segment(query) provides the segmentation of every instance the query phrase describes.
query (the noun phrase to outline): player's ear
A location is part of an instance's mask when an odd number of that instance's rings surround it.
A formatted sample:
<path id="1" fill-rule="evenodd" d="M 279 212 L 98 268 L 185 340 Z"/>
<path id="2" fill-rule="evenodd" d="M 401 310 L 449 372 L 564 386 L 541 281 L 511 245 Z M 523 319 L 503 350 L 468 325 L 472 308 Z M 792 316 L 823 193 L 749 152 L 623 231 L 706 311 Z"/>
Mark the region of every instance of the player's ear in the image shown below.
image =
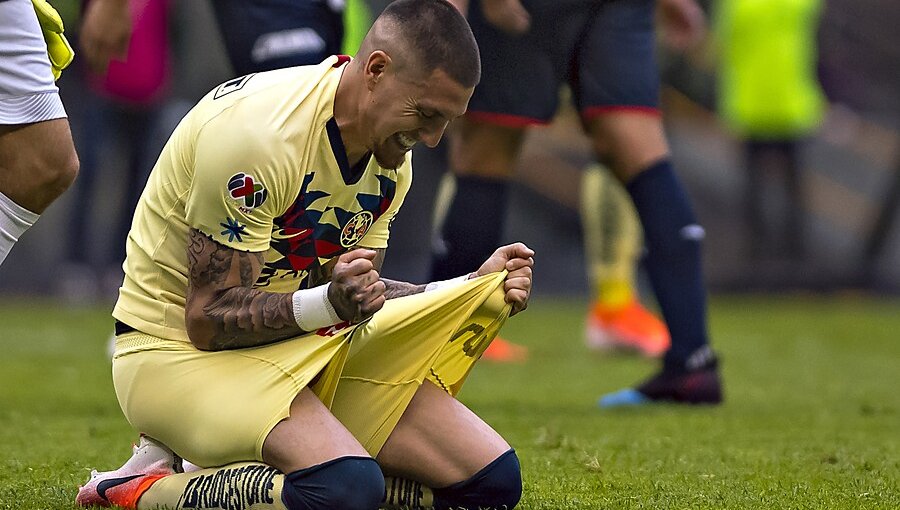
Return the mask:
<path id="1" fill-rule="evenodd" d="M 388 54 L 381 50 L 375 50 L 369 54 L 366 60 L 364 70 L 366 83 L 369 91 L 373 90 L 376 84 L 382 80 L 388 67 L 392 64 L 392 59 Z"/>

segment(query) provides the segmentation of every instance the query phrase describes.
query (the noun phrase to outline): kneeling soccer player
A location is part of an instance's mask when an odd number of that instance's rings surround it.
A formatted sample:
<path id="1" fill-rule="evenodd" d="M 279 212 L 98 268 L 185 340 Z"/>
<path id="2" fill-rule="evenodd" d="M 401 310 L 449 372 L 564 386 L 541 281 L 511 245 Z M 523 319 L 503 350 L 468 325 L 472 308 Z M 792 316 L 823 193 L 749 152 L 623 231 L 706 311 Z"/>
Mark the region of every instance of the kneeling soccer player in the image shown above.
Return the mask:
<path id="1" fill-rule="evenodd" d="M 445 0 L 398 0 L 377 19 L 356 57 L 331 57 L 320 64 L 237 77 L 213 90 L 183 119 L 162 152 L 138 206 L 127 244 L 126 275 L 114 313 L 118 325 L 112 380 L 128 423 L 144 434 L 131 459 L 115 471 L 94 474 L 77 495 L 78 504 L 134 508 L 373 509 L 381 506 L 419 508 L 514 508 L 522 492 L 518 458 L 505 440 L 452 396 L 508 316 L 526 308 L 532 284 L 533 251 L 519 243 L 498 248 L 475 272 L 447 281 L 416 286 L 379 277 L 391 223 L 411 184 L 411 148 L 419 141 L 436 146 L 449 122 L 463 113 L 480 75 L 479 52 L 465 19 Z"/>

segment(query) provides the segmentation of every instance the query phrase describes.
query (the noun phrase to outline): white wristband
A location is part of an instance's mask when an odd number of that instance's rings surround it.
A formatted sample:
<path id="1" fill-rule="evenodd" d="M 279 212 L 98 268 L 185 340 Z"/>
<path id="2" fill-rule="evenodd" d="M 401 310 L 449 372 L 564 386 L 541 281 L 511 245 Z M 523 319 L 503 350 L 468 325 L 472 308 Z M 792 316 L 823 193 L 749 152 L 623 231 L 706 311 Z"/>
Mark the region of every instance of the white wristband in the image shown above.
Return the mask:
<path id="1" fill-rule="evenodd" d="M 299 327 L 305 331 L 310 332 L 342 322 L 328 298 L 328 290 L 330 283 L 309 289 L 302 289 L 293 293 L 292 297 L 294 318 Z"/>
<path id="2" fill-rule="evenodd" d="M 466 274 L 461 276 L 446 280 L 428 283 L 425 288 L 425 292 L 427 292 L 445 287 L 458 285 L 464 282 L 469 279 L 470 274 Z"/>

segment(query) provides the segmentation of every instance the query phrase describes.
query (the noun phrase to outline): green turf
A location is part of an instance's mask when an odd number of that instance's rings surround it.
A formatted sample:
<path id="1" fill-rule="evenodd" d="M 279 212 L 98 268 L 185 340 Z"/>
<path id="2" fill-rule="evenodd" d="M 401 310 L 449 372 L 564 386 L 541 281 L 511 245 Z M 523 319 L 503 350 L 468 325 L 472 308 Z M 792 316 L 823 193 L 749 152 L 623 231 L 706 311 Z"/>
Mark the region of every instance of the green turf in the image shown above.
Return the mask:
<path id="1" fill-rule="evenodd" d="M 627 357 L 601 357 L 587 353 L 580 341 L 583 302 L 538 300 L 524 314 L 511 320 L 503 334 L 532 348 L 530 360 L 521 366 L 482 365 L 475 370 L 461 398 L 506 436 L 522 459 L 525 490 L 520 509 L 624 508 L 822 509 L 900 508 L 900 446 L 900 302 L 829 298 L 717 298 L 711 308 L 713 337 L 722 356 L 728 403 L 719 408 L 660 407 L 601 412 L 594 405 L 599 394 L 634 382 L 655 368 L 653 362 Z M 87 478 L 90 467 L 113 468 L 127 458 L 134 435 L 118 410 L 104 353 L 110 326 L 105 309 L 70 309 L 51 302 L 19 303 L 4 301 L 0 307 L 0 509 L 71 509 L 76 486 Z"/>

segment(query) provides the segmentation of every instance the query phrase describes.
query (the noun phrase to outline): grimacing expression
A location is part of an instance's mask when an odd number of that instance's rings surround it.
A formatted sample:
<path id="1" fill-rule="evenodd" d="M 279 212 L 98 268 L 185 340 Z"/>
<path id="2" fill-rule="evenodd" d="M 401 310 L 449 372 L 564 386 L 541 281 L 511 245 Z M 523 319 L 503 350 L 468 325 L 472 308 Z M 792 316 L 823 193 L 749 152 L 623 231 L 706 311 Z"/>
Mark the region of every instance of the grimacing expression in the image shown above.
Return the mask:
<path id="1" fill-rule="evenodd" d="M 396 169 L 404 162 L 406 154 L 416 143 L 421 142 L 430 147 L 437 145 L 450 121 L 460 116 L 465 112 L 474 88 L 464 87 L 438 68 L 428 76 L 407 76 L 408 72 L 387 72 L 372 91 L 369 125 L 372 126 L 369 145 L 377 162 L 384 168 Z"/>

